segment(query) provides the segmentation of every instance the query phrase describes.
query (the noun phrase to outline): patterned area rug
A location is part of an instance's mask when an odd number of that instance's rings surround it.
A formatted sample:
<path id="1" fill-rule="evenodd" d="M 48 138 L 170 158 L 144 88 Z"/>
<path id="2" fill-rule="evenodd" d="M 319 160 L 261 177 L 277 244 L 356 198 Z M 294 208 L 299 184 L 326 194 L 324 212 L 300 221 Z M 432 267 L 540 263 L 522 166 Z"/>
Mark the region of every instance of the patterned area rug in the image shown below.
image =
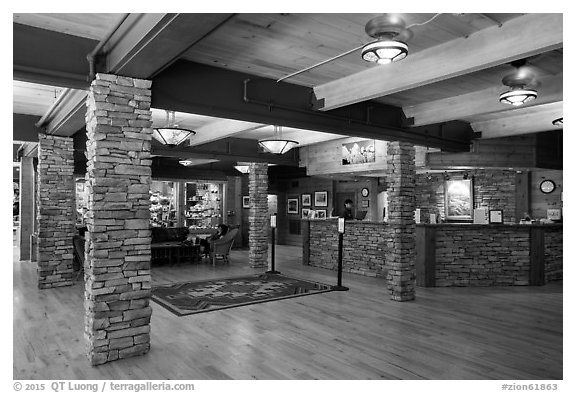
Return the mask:
<path id="1" fill-rule="evenodd" d="M 332 290 L 330 285 L 288 277 L 280 274 L 264 274 L 259 275 L 173 284 L 154 287 L 152 291 L 152 300 L 156 302 L 176 315 L 181 316 L 271 301 L 313 294 L 328 292 Z"/>

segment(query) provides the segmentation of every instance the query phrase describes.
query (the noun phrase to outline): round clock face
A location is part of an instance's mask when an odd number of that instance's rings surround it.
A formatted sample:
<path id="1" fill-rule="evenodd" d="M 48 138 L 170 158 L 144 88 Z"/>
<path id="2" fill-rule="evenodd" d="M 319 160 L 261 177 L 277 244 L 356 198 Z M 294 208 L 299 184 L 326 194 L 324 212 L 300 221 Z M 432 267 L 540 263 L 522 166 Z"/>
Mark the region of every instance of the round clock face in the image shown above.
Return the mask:
<path id="1" fill-rule="evenodd" d="M 368 188 L 364 188 L 361 190 L 361 194 L 363 197 L 367 197 L 369 194 L 369 190 Z"/>
<path id="2" fill-rule="evenodd" d="M 554 191 L 555 187 L 556 187 L 554 182 L 551 180 L 545 180 L 540 183 L 540 190 L 544 193 L 550 193 Z"/>

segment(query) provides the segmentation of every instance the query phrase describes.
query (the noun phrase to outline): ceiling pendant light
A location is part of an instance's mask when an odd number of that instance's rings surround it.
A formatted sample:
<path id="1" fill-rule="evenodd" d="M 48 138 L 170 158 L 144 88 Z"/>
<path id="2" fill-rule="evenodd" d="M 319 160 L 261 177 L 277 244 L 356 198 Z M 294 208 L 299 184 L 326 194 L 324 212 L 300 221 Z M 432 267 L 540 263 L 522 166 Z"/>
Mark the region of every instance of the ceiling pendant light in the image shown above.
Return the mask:
<path id="1" fill-rule="evenodd" d="M 281 133 L 282 135 L 282 127 L 274 125 L 274 130 L 275 136 L 271 138 L 260 140 L 258 142 L 266 151 L 275 154 L 283 154 L 287 152 L 299 144 L 298 142 L 291 140 L 283 139 Z"/>
<path id="2" fill-rule="evenodd" d="M 382 15 L 372 19 L 366 24 L 365 28 L 366 34 L 378 40 L 362 46 L 362 58 L 366 61 L 381 64 L 386 64 L 398 61 L 404 59 L 408 54 L 408 46 L 405 42 L 395 39 L 399 35 L 408 31 L 405 27 L 404 21 L 397 17 L 392 17 L 388 15 Z"/>
<path id="3" fill-rule="evenodd" d="M 527 86 L 535 84 L 535 76 L 525 68 L 520 68 L 526 65 L 526 60 L 516 60 L 510 64 L 518 69 L 512 73 L 507 75 L 502 79 L 502 83 L 511 89 L 499 95 L 499 99 L 501 103 L 503 103 L 515 106 L 520 106 L 537 98 L 537 92 L 535 89 L 527 88 Z"/>
<path id="4" fill-rule="evenodd" d="M 558 118 L 552 121 L 552 124 L 559 127 L 563 127 L 563 117 L 559 117 L 561 118 Z"/>
<path id="5" fill-rule="evenodd" d="M 166 125 L 163 127 L 154 128 L 152 136 L 158 141 L 164 145 L 175 146 L 180 144 L 187 140 L 190 136 L 195 134 L 195 131 L 183 128 L 179 128 L 175 121 L 175 112 L 166 110 Z M 172 113 L 172 120 L 170 120 L 170 113 Z"/>

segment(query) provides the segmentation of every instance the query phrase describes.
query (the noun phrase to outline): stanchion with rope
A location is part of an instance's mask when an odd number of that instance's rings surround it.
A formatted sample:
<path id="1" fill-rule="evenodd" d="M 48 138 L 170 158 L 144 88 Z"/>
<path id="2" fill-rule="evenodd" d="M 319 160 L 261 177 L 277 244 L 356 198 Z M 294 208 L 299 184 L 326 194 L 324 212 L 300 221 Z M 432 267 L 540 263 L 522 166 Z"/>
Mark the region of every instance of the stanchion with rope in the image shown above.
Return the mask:
<path id="1" fill-rule="evenodd" d="M 337 285 L 331 287 L 332 290 L 339 291 L 347 291 L 350 289 L 342 285 L 342 275 L 343 243 L 343 237 L 345 230 L 345 219 L 341 217 L 338 220 L 338 270 Z"/>
<path id="2" fill-rule="evenodd" d="M 275 234 L 277 223 L 277 217 L 276 215 L 272 215 L 270 224 L 272 237 L 271 240 L 271 270 L 265 272 L 268 274 L 280 274 L 280 272 L 275 270 Z"/>

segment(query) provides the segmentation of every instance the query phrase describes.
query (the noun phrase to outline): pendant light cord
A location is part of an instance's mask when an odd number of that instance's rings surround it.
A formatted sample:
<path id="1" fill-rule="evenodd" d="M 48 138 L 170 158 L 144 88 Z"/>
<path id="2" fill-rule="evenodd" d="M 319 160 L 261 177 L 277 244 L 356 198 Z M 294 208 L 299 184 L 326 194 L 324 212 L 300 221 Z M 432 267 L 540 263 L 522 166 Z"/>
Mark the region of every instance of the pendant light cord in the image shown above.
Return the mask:
<path id="1" fill-rule="evenodd" d="M 285 76 L 281 78 L 276 81 L 277 83 L 310 70 L 318 67 L 354 52 L 364 47 L 367 44 L 363 44 L 359 46 L 345 52 L 323 61 L 308 67 Z M 421 23 L 415 23 L 410 25 L 405 28 L 409 29 L 416 26 L 422 26 L 432 21 L 443 13 L 438 13 L 426 21 Z M 376 42 L 376 40 L 372 42 Z"/>

